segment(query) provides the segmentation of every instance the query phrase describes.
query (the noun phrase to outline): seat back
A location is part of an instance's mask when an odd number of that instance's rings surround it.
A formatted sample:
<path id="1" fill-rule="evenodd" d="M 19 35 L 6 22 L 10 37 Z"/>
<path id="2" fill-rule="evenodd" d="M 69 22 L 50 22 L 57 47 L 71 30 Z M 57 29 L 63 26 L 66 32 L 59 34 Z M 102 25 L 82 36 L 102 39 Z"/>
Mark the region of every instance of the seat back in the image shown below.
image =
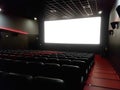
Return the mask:
<path id="1" fill-rule="evenodd" d="M 32 83 L 32 87 L 33 85 L 32 90 L 67 90 L 65 88 L 64 81 L 61 79 L 54 78 L 44 77 L 38 76 L 40 77 L 37 77 L 33 78 Z"/>

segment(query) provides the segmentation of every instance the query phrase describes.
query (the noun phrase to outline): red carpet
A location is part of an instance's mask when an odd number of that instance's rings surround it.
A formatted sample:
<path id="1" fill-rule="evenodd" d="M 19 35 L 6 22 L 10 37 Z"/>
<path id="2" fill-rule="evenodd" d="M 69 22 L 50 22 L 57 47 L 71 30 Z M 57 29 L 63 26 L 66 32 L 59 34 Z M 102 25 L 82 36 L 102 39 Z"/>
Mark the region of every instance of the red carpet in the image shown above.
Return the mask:
<path id="1" fill-rule="evenodd" d="M 110 61 L 106 59 L 101 57 L 100 55 L 96 55 L 95 58 L 95 63 L 93 67 L 94 68 L 92 68 L 87 81 L 86 82 L 86 86 L 85 84 L 84 90 L 120 90 L 120 79 L 116 72 L 112 66 L 109 62 Z"/>

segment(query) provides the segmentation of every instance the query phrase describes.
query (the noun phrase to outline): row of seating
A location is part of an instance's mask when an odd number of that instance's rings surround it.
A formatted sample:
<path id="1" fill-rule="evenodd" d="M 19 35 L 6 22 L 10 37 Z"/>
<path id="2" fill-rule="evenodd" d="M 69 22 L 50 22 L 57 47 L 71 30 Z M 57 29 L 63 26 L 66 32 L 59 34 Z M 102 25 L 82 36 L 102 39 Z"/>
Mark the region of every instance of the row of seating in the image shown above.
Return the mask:
<path id="1" fill-rule="evenodd" d="M 61 67 L 59 64 L 51 63 L 41 63 L 43 62 L 37 63 L 31 63 L 19 62 L 8 60 L 0 60 L 0 69 L 1 71 L 10 72 L 8 73 L 12 72 L 26 75 L 38 76 L 42 76 L 56 78 L 62 79 L 66 82 L 65 83 L 69 84 L 67 85 L 72 87 L 75 86 L 77 87 L 79 84 L 79 88 L 81 84 L 81 88 L 83 84 L 85 80 L 84 80 L 86 76 L 86 72 L 85 74 L 84 72 L 79 66 L 71 65 L 65 65 L 64 63 Z"/>
<path id="2" fill-rule="evenodd" d="M 39 76 L 33 77 L 29 75 L 25 75 L 14 73 L 9 73 L 1 71 L 0 72 L 0 90 L 67 90 L 67 87 L 66 89 L 65 84 L 63 80 L 62 79 L 52 78 Z"/>
<path id="3" fill-rule="evenodd" d="M 1 56 L 0 54 L 0 57 L 9 59 L 20 60 L 24 60 L 30 62 L 31 61 L 32 62 L 36 61 L 34 62 L 44 62 L 55 63 L 68 62 L 74 60 L 79 60 L 84 62 L 84 61 L 89 64 L 92 65 L 94 62 L 94 55 L 93 54 L 81 53 L 67 53 L 69 52 L 65 53 L 67 52 L 61 53 L 63 52 L 59 53 L 54 53 L 54 55 L 52 51 L 52 54 L 48 53 L 49 54 L 45 53 L 47 54 L 42 54 L 41 56 L 41 54 L 43 51 L 41 53 L 39 52 L 41 51 L 35 53 L 35 51 L 31 53 L 31 52 L 25 54 L 23 53 L 22 55 L 17 52 L 16 54 L 13 54 L 13 50 L 11 54 L 10 55 L 10 51 L 9 54 L 6 52 L 5 51 L 3 55 L 3 52 Z M 36 54 L 37 53 L 37 57 Z"/>
<path id="4" fill-rule="evenodd" d="M 22 56 L 27 57 L 25 56 L 39 57 L 40 56 L 44 57 L 59 58 L 63 58 L 61 59 L 65 58 L 72 59 L 84 57 L 84 58 L 88 58 L 94 56 L 91 52 L 91 54 L 89 53 L 90 54 L 86 53 L 82 53 L 68 52 L 63 52 L 49 51 L 32 51 L 28 50 L 30 51 L 2 51 L 4 52 L 0 51 L 0 55 L 1 53 L 3 57 L 12 57 L 13 56 L 14 57 L 19 56 L 24 57 Z"/>
<path id="5" fill-rule="evenodd" d="M 87 77 L 87 75 L 89 72 L 92 65 L 92 64 L 87 63 L 89 62 L 75 60 L 69 61 L 71 60 L 66 60 L 62 59 L 58 61 L 53 59 L 47 61 L 43 60 L 43 62 L 38 61 L 40 62 L 29 62 L 18 60 L 4 59 L 0 59 L 0 69 L 4 70 L 11 71 L 15 72 L 14 68 L 18 70 L 16 71 L 19 71 L 20 73 L 20 71 L 24 73 L 25 72 L 31 71 L 32 73 L 32 69 L 36 69 L 34 70 L 33 71 L 33 72 L 38 69 L 43 67 L 49 66 L 53 67 L 52 66 L 56 67 L 54 66 L 61 68 L 59 67 L 65 65 L 78 66 L 80 69 L 81 67 L 81 72 L 84 73 L 84 77 Z M 41 66 L 42 64 L 42 67 Z"/>
<path id="6" fill-rule="evenodd" d="M 84 83 L 88 76 L 88 74 L 91 68 L 94 63 L 94 54 L 87 53 L 83 53 L 67 52 L 42 51 L 30 51 L 26 50 L 25 52 L 23 51 L 15 51 L 9 52 L 11 51 L 6 51 L 0 52 L 0 70 L 3 71 L 10 73 L 16 73 L 33 76 L 35 77 L 39 76 L 46 77 L 54 78 L 58 78 L 64 81 L 67 88 L 67 89 L 72 90 L 77 90 L 78 87 L 79 89 L 83 87 Z"/>

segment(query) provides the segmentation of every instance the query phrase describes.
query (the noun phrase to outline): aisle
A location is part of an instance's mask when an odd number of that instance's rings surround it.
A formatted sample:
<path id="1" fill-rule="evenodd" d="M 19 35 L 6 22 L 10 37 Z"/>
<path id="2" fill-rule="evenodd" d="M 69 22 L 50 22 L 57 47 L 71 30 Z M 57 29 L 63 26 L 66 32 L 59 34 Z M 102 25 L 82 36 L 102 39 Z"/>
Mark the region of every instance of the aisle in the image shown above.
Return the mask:
<path id="1" fill-rule="evenodd" d="M 86 84 L 84 88 L 84 90 L 120 90 L 120 80 L 119 76 L 118 76 L 110 63 L 106 59 L 101 57 L 102 56 L 96 55 L 95 58 L 95 63 L 92 69 L 86 82 Z"/>

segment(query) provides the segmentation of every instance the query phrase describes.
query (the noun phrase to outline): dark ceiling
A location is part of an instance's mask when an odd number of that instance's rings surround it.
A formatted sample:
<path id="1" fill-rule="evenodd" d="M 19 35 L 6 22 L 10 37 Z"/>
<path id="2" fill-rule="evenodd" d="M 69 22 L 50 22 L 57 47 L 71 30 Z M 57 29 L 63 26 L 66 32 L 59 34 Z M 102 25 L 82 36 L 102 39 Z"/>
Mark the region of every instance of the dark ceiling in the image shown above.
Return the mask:
<path id="1" fill-rule="evenodd" d="M 3 13 L 10 14 L 17 16 L 25 17 L 33 19 L 31 18 L 35 17 L 39 17 L 39 15 L 44 13 L 45 19 L 47 20 L 60 19 L 77 18 L 81 17 L 96 16 L 98 15 L 98 11 L 100 11 L 100 10 L 104 12 L 109 11 L 113 5 L 116 0 L 39 0 L 41 1 L 37 0 L 31 0 L 33 1 L 29 0 L 0 0 L 0 7 L 3 8 Z"/>
<path id="2" fill-rule="evenodd" d="M 97 13 L 100 11 L 105 12 L 109 11 L 112 7 L 115 1 L 116 0 L 47 0 L 46 2 L 45 15 L 45 19 L 48 20 L 64 19 L 78 18 L 83 17 L 96 16 L 100 15 Z"/>
<path id="3" fill-rule="evenodd" d="M 0 0 L 0 8 L 4 9 L 3 10 L 2 14 L 3 13 L 11 15 L 13 15 L 17 16 L 30 18 L 33 19 L 33 17 L 38 17 L 41 12 L 41 11 L 43 8 L 45 4 L 43 3 L 46 1 L 42 0 L 44 1 L 40 0 L 42 1 L 36 0 Z"/>

